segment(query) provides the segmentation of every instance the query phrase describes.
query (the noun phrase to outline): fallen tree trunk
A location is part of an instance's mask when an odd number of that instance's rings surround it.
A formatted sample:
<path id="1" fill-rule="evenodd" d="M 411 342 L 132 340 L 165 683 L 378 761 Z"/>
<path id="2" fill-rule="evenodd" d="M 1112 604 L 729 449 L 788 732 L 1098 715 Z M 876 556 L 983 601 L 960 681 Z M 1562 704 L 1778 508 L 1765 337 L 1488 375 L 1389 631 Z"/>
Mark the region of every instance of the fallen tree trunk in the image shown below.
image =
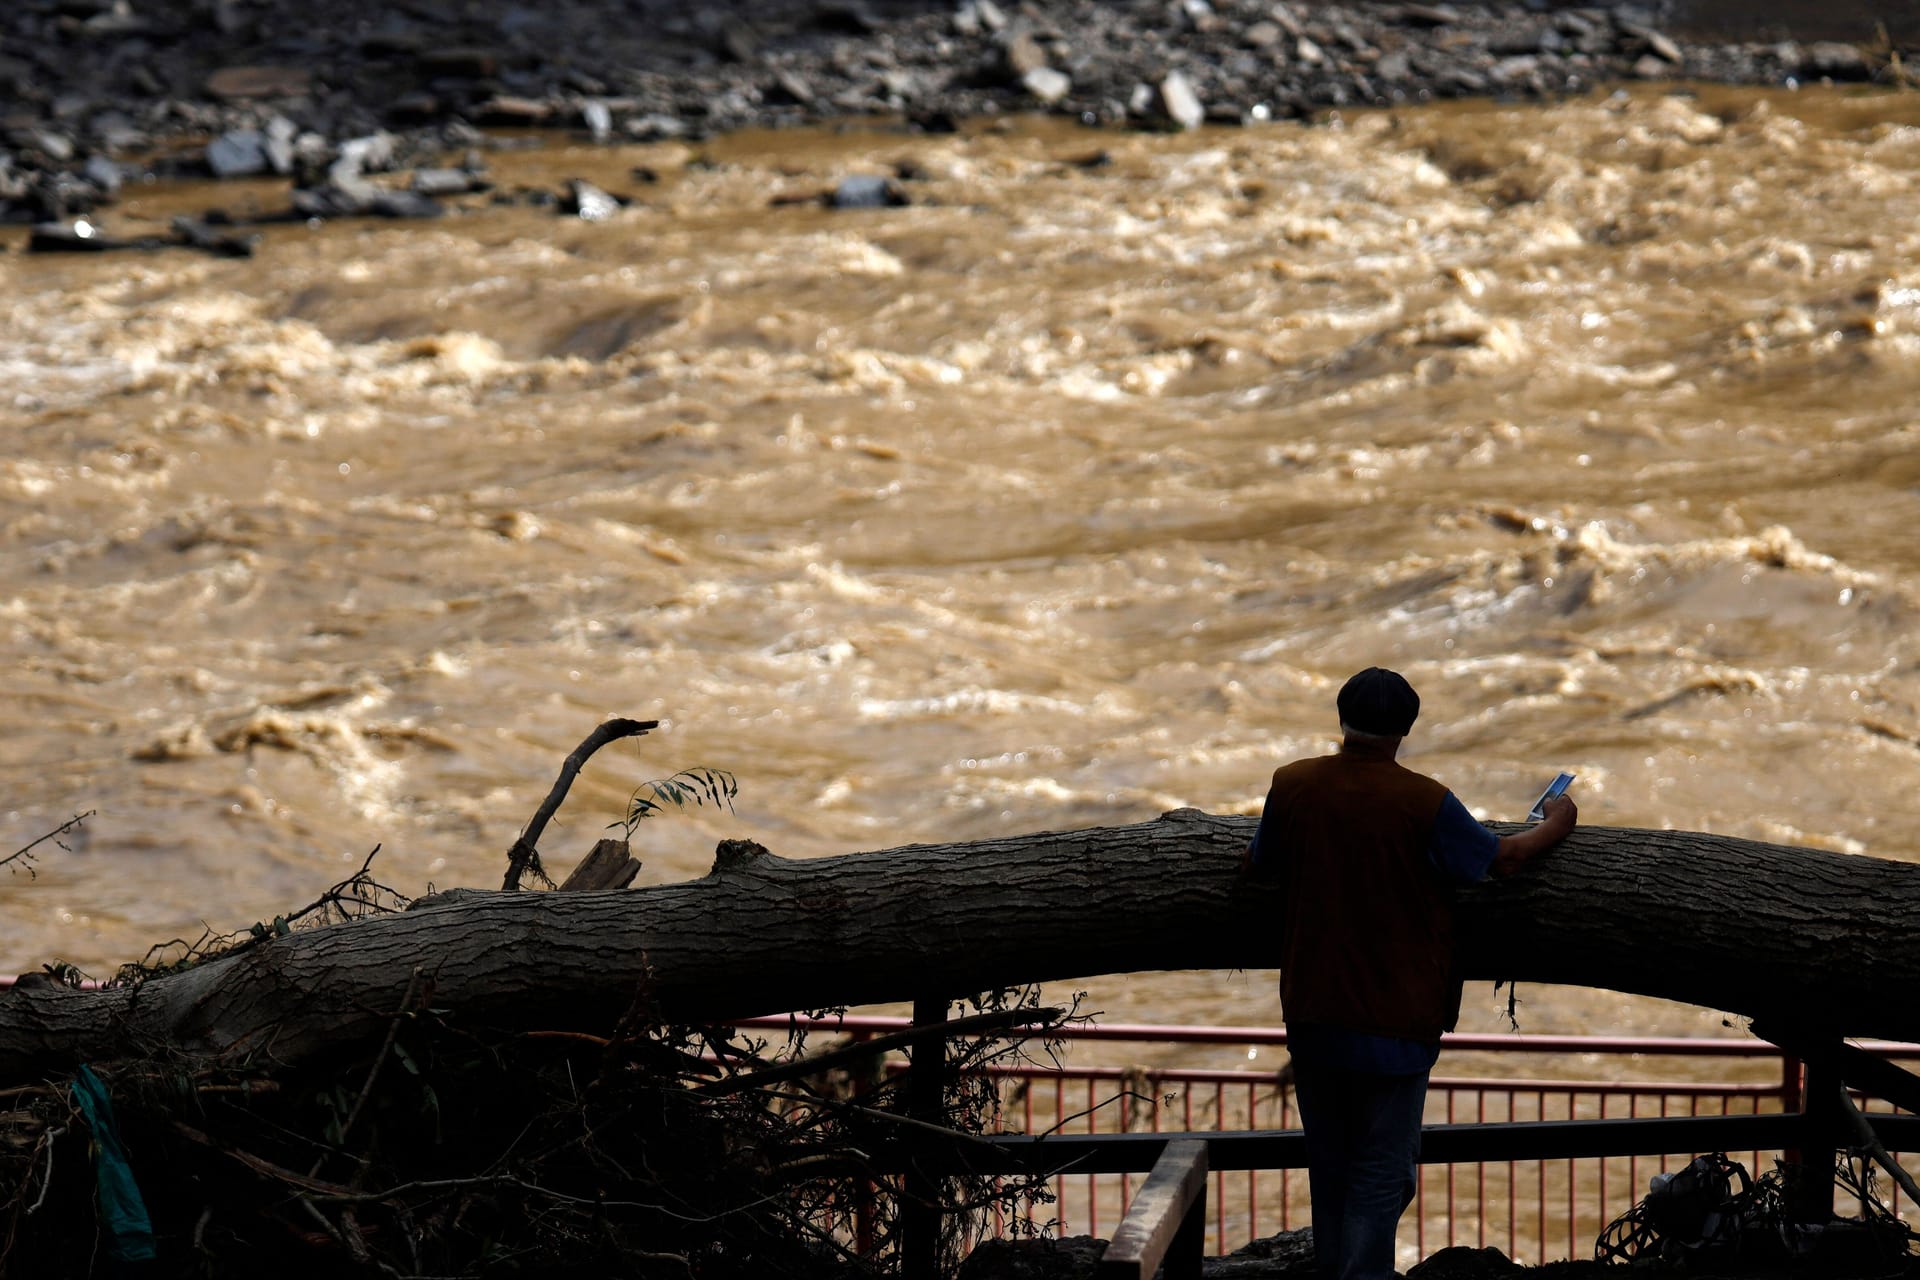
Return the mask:
<path id="1" fill-rule="evenodd" d="M 422 1002 L 464 1021 L 533 1029 L 606 1028 L 631 1008 L 664 1021 L 717 1023 L 760 1013 L 887 1002 L 1137 970 L 1272 967 L 1273 891 L 1238 884 L 1234 870 L 1254 821 L 1183 810 L 1140 824 L 798 861 L 782 860 L 747 842 L 725 842 L 713 872 L 699 880 L 636 890 L 553 894 L 456 891 L 421 901 L 413 911 L 295 933 L 132 989 L 78 991 L 40 984 L 0 998 L 0 1081 L 69 1070 L 78 1063 L 164 1049 L 227 1061 L 298 1061 L 379 1036 L 400 1008 L 417 968 Z M 1466 977 L 1592 986 L 1676 1000 L 1844 1035 L 1920 1040 L 1919 865 L 1683 832 L 1585 827 L 1516 877 L 1460 893 L 1460 961 Z"/>

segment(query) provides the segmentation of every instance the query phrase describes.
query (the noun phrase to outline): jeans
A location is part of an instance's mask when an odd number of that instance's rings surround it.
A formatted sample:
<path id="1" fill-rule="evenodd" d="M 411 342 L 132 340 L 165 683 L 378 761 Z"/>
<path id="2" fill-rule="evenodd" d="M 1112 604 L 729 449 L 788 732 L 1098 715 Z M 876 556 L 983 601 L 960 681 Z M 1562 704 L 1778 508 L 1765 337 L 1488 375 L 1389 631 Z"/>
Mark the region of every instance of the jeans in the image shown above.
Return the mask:
<path id="1" fill-rule="evenodd" d="M 1296 1095 L 1307 1144 L 1313 1237 L 1320 1280 L 1391 1280 L 1395 1273 L 1397 1222 L 1415 1195 L 1422 1118 L 1428 1074 L 1389 1075 L 1361 1073 L 1312 1062 L 1294 1058 Z"/>

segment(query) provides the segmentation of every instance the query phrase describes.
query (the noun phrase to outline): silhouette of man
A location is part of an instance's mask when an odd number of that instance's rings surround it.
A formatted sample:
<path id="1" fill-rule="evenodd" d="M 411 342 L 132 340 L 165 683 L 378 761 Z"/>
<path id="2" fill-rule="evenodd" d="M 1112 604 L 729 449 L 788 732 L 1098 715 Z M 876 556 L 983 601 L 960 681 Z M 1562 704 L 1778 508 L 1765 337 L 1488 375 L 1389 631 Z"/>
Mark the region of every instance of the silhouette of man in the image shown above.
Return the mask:
<path id="1" fill-rule="evenodd" d="M 1322 1280 L 1388 1280 L 1393 1276 L 1397 1222 L 1415 1195 L 1423 1103 L 1442 1034 L 1457 1022 L 1462 987 L 1454 975 L 1450 885 L 1510 874 L 1564 837 L 1577 822 L 1577 807 L 1564 796 L 1548 802 L 1542 821 L 1523 832 L 1499 837 L 1478 823 L 1444 785 L 1397 764 L 1396 753 L 1419 713 L 1419 696 L 1400 674 L 1374 666 L 1351 677 L 1337 697 L 1343 743 L 1333 755 L 1296 761 L 1277 769 L 1242 869 L 1282 887 L 1281 995 L 1308 1155 L 1314 1246 Z"/>

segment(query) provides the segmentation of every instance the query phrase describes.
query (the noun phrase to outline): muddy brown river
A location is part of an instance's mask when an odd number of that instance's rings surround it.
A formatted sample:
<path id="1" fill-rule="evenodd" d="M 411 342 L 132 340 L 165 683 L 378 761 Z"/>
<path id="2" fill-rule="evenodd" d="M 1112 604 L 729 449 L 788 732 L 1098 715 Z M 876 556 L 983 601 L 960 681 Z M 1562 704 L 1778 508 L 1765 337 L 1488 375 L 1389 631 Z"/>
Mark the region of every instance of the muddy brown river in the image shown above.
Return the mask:
<path id="1" fill-rule="evenodd" d="M 1331 743 L 1333 691 L 1360 665 L 1401 668 L 1426 698 L 1408 756 L 1487 818 L 1516 818 L 1555 769 L 1573 769 L 1586 822 L 1702 830 L 1894 858 L 1920 857 L 1920 93 L 1650 89 L 1547 106 L 1456 105 L 1180 136 L 1095 133 L 1043 121 L 934 138 L 876 132 L 740 135 L 705 146 L 505 152 L 492 159 L 502 189 L 588 177 L 637 200 L 602 224 L 485 203 L 431 224 L 276 225 L 245 262 L 173 252 L 86 258 L 0 255 L 1 853 L 90 808 L 80 836 L 0 883 L 0 970 L 63 958 L 99 975 L 164 940 L 241 927 L 310 900 L 381 846 L 375 872 L 400 891 L 498 882 L 508 846 L 573 746 L 607 715 L 664 719 L 662 731 L 598 756 L 543 844 L 557 870 L 584 853 L 644 780 L 703 765 L 738 775 L 736 812 L 690 811 L 641 826 L 642 885 L 702 875 L 716 838 L 747 835 L 790 857 L 1146 819 L 1177 805 L 1252 814 L 1275 764 Z M 1112 1019 L 1264 1023 L 1279 1015 L 1270 973 L 1103 979 L 1088 1002 Z M 1523 990 L 1523 1030 L 1727 1034 L 1718 1014 L 1595 992 Z M 912 207 L 854 212 L 778 201 L 913 163 Z M 273 208 L 283 191 L 151 187 L 123 209 L 128 230 L 212 203 Z M 1501 1029 L 1504 996 L 1470 990 L 1463 1030 Z"/>

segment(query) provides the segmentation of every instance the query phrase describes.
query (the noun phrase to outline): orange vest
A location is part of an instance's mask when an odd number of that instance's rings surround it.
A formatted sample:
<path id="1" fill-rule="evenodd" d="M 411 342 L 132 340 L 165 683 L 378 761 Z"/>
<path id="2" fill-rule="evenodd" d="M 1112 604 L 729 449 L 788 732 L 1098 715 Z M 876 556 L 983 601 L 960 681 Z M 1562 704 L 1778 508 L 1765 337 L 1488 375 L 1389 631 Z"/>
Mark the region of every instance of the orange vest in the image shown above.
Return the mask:
<path id="1" fill-rule="evenodd" d="M 1265 807 L 1261 856 L 1284 888 L 1280 995 L 1286 1020 L 1419 1040 L 1435 1040 L 1458 1021 L 1462 986 L 1454 976 L 1451 893 L 1428 857 L 1436 819 L 1447 788 L 1388 759 L 1343 753 L 1295 762 L 1276 770 Z"/>

